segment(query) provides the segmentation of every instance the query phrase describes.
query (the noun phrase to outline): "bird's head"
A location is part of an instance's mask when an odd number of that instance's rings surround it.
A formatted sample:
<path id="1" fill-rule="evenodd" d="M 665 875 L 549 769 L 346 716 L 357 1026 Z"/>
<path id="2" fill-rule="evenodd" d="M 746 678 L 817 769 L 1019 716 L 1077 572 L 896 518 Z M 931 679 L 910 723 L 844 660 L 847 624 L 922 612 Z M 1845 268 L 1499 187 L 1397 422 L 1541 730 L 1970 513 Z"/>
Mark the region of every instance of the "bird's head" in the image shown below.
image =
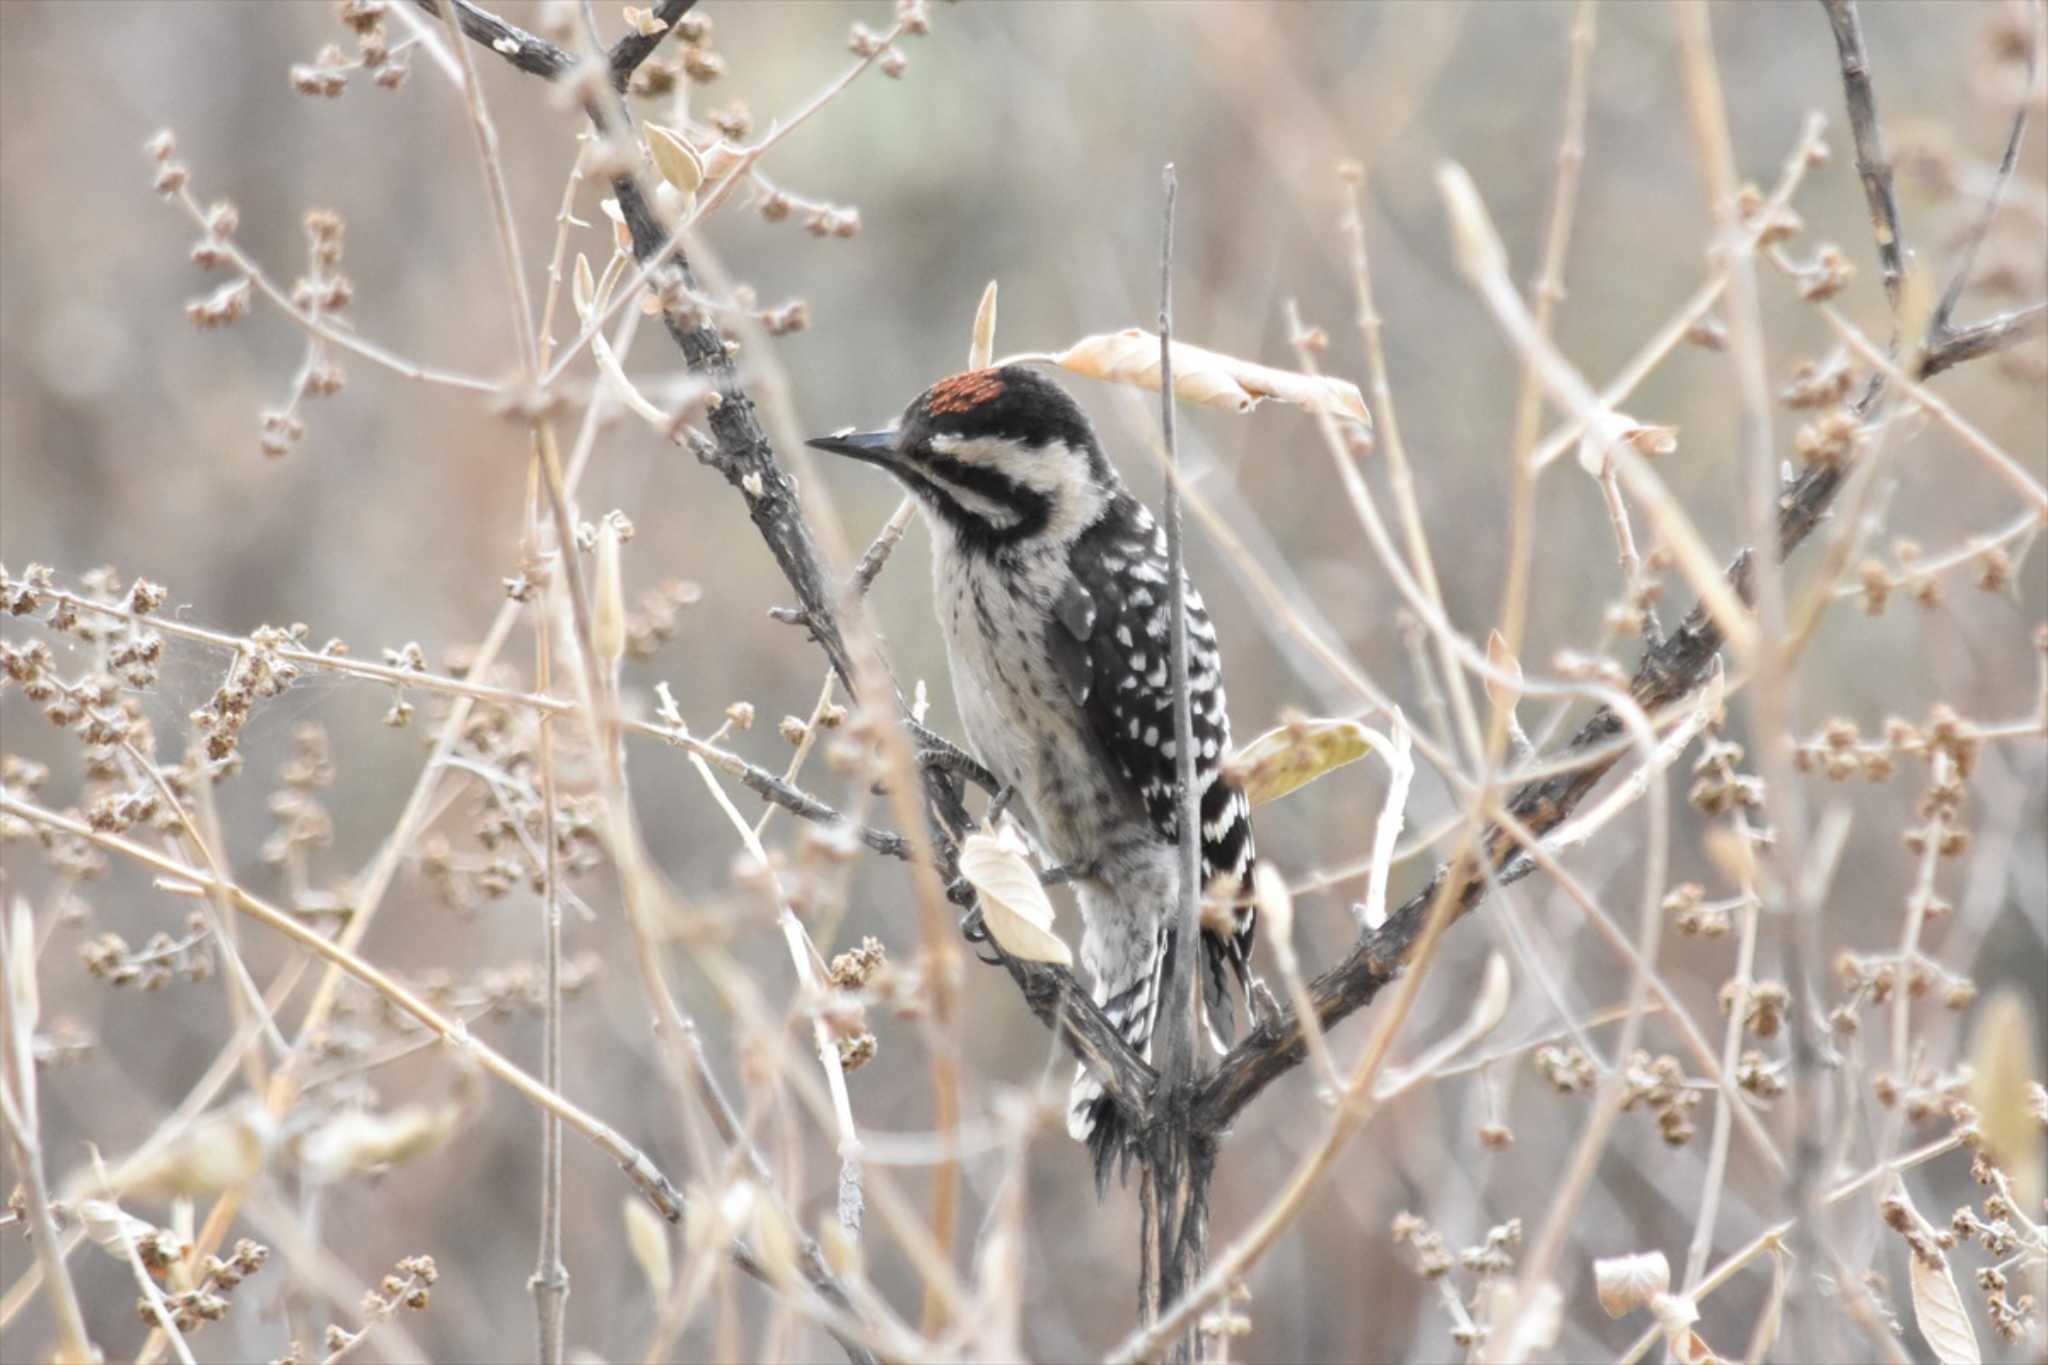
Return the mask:
<path id="1" fill-rule="evenodd" d="M 846 432 L 809 441 L 811 447 L 873 463 L 889 471 L 917 495 L 933 524 L 966 548 L 991 551 L 1035 541 L 1065 544 L 1094 522 L 1119 485 L 1087 418 L 1066 390 L 1031 366 L 1010 365 L 963 372 L 939 381 L 910 404 L 894 427 L 872 432 Z"/>

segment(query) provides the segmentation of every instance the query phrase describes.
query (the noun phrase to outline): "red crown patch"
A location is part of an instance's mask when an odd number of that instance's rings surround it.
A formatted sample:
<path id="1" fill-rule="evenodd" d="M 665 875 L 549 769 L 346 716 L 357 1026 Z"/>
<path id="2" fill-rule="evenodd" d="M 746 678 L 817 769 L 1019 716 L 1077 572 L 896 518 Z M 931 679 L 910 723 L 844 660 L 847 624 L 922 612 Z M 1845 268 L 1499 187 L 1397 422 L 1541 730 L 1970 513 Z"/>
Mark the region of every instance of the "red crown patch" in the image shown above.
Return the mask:
<path id="1" fill-rule="evenodd" d="M 932 387 L 927 406 L 930 413 L 936 415 L 966 412 L 1000 396 L 1006 388 L 996 369 L 981 369 L 950 376 Z"/>

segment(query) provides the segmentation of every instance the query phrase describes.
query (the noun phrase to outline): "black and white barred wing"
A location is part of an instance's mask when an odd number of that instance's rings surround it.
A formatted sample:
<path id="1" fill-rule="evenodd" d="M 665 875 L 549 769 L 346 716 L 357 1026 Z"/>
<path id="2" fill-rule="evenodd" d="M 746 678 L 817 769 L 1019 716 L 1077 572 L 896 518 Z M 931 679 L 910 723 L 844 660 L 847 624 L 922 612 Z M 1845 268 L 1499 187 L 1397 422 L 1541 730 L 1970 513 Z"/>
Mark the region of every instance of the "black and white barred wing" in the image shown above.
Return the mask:
<path id="1" fill-rule="evenodd" d="M 1164 532 L 1141 504 L 1121 493 L 1107 515 L 1077 542 L 1073 552 L 1074 584 L 1056 606 L 1054 655 L 1108 766 L 1125 780 L 1161 838 L 1178 839 L 1178 814 L 1175 806 L 1176 752 L 1171 677 L 1167 556 Z M 1186 596 L 1190 701 L 1201 834 L 1201 876 L 1210 901 L 1248 902 L 1254 854 L 1247 801 L 1242 791 L 1222 778 L 1221 766 L 1231 747 L 1217 636 L 1199 593 L 1189 586 Z M 1246 985 L 1255 914 L 1247 902 L 1227 910 L 1222 933 L 1206 928 L 1211 1027 L 1227 1039 L 1232 1017 L 1222 976 L 1226 965 Z"/>

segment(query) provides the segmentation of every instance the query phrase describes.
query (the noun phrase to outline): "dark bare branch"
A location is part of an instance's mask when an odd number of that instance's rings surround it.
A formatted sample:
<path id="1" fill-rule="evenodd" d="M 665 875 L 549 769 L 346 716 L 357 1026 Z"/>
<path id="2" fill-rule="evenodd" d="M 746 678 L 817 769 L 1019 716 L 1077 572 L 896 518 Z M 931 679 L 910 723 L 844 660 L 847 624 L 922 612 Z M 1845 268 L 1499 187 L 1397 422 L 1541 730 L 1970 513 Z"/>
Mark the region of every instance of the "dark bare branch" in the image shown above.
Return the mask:
<path id="1" fill-rule="evenodd" d="M 454 0 L 458 25 L 464 34 L 500 56 L 520 70 L 550 80 L 559 79 L 577 64 L 574 55 L 546 39 L 522 29 L 465 0 Z M 436 16 L 440 14 L 440 0 L 414 0 L 421 10 Z"/>
<path id="2" fill-rule="evenodd" d="M 1961 363 L 2008 348 L 2028 336 L 2048 328 L 2048 300 L 2020 308 L 1976 324 L 1947 332 L 1927 353 L 1919 367 L 1922 377 L 1931 377 Z"/>
<path id="3" fill-rule="evenodd" d="M 630 33 L 613 45 L 608 54 L 607 63 L 609 78 L 615 90 L 621 94 L 625 92 L 633 75 L 660 42 L 665 39 L 678 21 L 695 6 L 696 0 L 662 0 L 653 7 L 651 18 L 659 27 L 651 34 Z"/>
<path id="4" fill-rule="evenodd" d="M 1873 226 L 1884 288 L 1889 301 L 1896 310 L 1906 251 L 1902 237 L 1890 161 L 1886 153 L 1876 113 L 1875 98 L 1855 0 L 1822 0 L 1836 42 L 1855 151 L 1857 172 L 1862 183 Z"/>
<path id="5" fill-rule="evenodd" d="M 553 81 L 561 78 L 577 65 L 577 55 L 544 38 L 526 31 L 468 0 L 454 0 L 458 25 L 467 36 L 496 53 L 519 70 Z M 654 34 L 629 33 L 609 49 L 605 63 L 613 88 L 623 93 L 635 72 L 684 15 L 693 8 L 697 0 L 659 0 L 651 16 L 664 26 Z M 439 15 L 441 0 L 413 0 L 426 13 Z"/>

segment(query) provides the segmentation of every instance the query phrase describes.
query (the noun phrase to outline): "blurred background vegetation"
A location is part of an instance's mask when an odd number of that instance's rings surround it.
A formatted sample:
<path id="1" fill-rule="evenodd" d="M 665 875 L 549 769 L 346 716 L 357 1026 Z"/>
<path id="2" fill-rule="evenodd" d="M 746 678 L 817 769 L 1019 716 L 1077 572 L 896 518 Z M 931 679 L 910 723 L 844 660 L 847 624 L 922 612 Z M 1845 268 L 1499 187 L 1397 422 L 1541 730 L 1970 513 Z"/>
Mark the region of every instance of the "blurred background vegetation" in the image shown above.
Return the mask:
<path id="1" fill-rule="evenodd" d="M 1180 172 L 1177 334 L 1206 346 L 1291 367 L 1283 301 L 1332 334 L 1326 369 L 1364 380 L 1335 163 L 1365 163 L 1373 271 L 1396 396 L 1451 617 L 1475 639 L 1493 623 L 1506 553 L 1506 462 L 1520 366 L 1457 273 L 1432 173 L 1448 157 L 1472 171 L 1524 281 L 1533 275 L 1556 174 L 1570 4 L 1081 4 L 945 4 L 898 82 L 872 72 L 774 150 L 763 170 L 792 192 L 860 209 L 860 233 L 825 240 L 730 205 L 705 231 L 728 272 L 770 304 L 805 299 L 811 325 L 740 365 L 759 396 L 779 372 L 808 431 L 879 423 L 963 358 L 981 285 L 1002 283 L 998 356 L 1154 319 L 1159 165 Z M 191 225 L 151 191 L 143 140 L 172 127 L 200 198 L 239 206 L 239 241 L 282 280 L 299 270 L 306 209 L 345 215 L 355 328 L 408 357 L 494 378 L 514 367 L 500 261 L 462 102 L 424 59 L 396 92 L 357 79 L 332 102 L 293 94 L 286 68 L 345 36 L 326 3 L 0 4 L 0 559 L 52 564 L 65 585 L 99 563 L 167 583 L 175 617 L 232 632 L 299 621 L 367 656 L 417 640 L 437 667 L 482 630 L 519 563 L 527 442 L 476 399 L 343 359 L 348 387 L 306 408 L 307 436 L 282 460 L 259 452 L 258 413 L 287 396 L 303 339 L 270 308 L 225 331 L 195 332 L 182 305 L 219 283 L 187 262 Z M 1514 1064 L 1424 1089 L 1378 1117 L 1252 1283 L 1250 1359 L 1457 1359 L 1443 1315 L 1386 1234 L 1396 1210 L 1422 1210 L 1457 1244 L 1540 1209 L 1587 1107 Z M 674 576 L 702 586 L 669 645 L 626 668 L 629 705 L 668 679 L 700 733 L 742 699 L 765 720 L 732 745 L 778 771 L 789 755 L 772 721 L 811 710 L 824 667 L 801 633 L 765 617 L 790 594 L 724 482 L 641 424 L 606 434 L 578 504 L 629 514 L 628 593 Z M 1607 378 L 1704 278 L 1707 217 L 1666 6 L 1600 5 L 1580 206 L 1556 334 L 1596 383 Z M 443 1266 L 433 1308 L 406 1324 L 438 1359 L 517 1359 L 529 1354 L 537 1124 L 530 1108 L 497 1090 L 456 1144 L 327 1211 L 323 1241 L 362 1277 L 423 1250 Z M 1334 484 L 1313 423 L 1273 406 L 1245 416 L 1182 409 L 1182 453 L 1262 564 L 1415 718 L 1424 714 L 1397 599 Z M 71 939 L 109 928 L 139 942 L 178 912 L 120 868 L 45 953 L 45 1006 L 96 1037 L 93 1059 L 45 1078 L 45 1140 L 57 1169 L 144 1138 L 228 1036 L 220 986 L 176 983 L 146 998 L 88 979 Z M 1966 569 L 1932 610 L 1899 600 L 1874 620 L 1846 599 L 1819 625 L 1797 695 L 1801 735 L 1842 714 L 1869 730 L 1942 701 L 1986 721 L 2024 715 L 2037 693 L 2030 634 L 2048 608 L 2039 555 L 2007 594 L 1973 592 Z M 1991 45 L 2004 5 L 1950 1 L 1866 5 L 1865 25 L 1911 233 L 1938 277 L 2004 140 L 2011 91 Z M 1798 196 L 1807 239 L 1838 241 L 1863 273 L 1838 305 L 1876 338 L 1890 331 L 1844 126 L 1835 52 L 1818 6 L 1790 0 L 1712 10 L 1741 174 L 1768 186 L 1812 109 L 1828 115 L 1835 154 Z M 332 846 L 315 855 L 316 880 L 338 883 L 370 860 L 419 770 L 432 727 L 386 728 L 381 688 L 310 677 L 250 722 L 245 773 L 221 792 L 237 877 L 261 893 L 282 883 L 258 858 L 274 771 L 297 721 L 326 726 L 338 761 Z M 1024 1339 L 1038 1358 L 1079 1359 L 1120 1338 L 1133 1313 L 1134 1197 L 1115 1189 L 1099 1207 L 1080 1151 L 1050 1129 L 1033 1151 Z M 1929 936 L 1951 968 L 2041 995 L 2048 970 L 2042 745 L 1988 753 L 1975 815 L 2007 832 L 1948 889 L 1962 910 Z M 568 1093 L 676 1166 L 684 1152 L 604 876 L 581 885 L 597 919 L 571 919 L 570 950 L 598 955 L 606 984 L 568 1009 Z M 1693 1222 L 1703 1142 L 1674 1155 L 1640 1114 L 1625 1116 L 1566 1256 L 1566 1359 L 1610 1352 L 1617 1338 L 1579 1279 L 1591 1255 L 1683 1244 Z M 691 96 L 698 110 L 745 101 L 760 132 L 845 68 L 848 25 L 887 26 L 887 4 L 706 4 L 726 73 Z M 641 745 L 629 774 L 653 854 L 685 896 L 743 919 L 737 946 L 779 999 L 789 964 L 760 898 L 732 882 L 735 840 L 678 752 Z M 1740 543 L 1735 397 L 1726 354 L 1682 346 L 1627 407 L 1681 433 L 1660 469 L 1718 553 Z M 1618 581 L 1598 490 L 1565 462 L 1543 481 L 1528 665 L 1597 645 Z M 569 1143 L 570 1342 L 613 1360 L 640 1350 L 654 1311 L 626 1252 L 616 1171 Z M 366 944 L 380 964 L 465 978 L 537 957 L 535 902 L 521 891 L 462 915 L 408 865 Z M 1293 651 L 1206 535 L 1189 555 L 1223 636 L 1239 737 L 1266 729 L 1283 709 L 1351 711 L 1339 685 Z M 2010 495 L 1942 429 L 1899 439 L 1882 534 L 1943 551 L 2010 517 Z M 543 87 L 478 50 L 536 291 L 578 124 Z M 1829 948 L 1893 942 L 1912 862 L 1898 844 L 1918 782 L 1864 789 L 1826 912 Z M 1364 763 L 1263 814 L 1260 853 L 1296 876 L 1363 856 L 1384 784 Z M 1268 1198 L 1316 1127 L 1310 1077 L 1299 1072 L 1247 1112 L 1224 1152 L 1214 1224 L 1219 1244 Z M 1046 1069 L 1051 1044 L 999 974 L 969 964 L 961 1024 L 978 1106 Z M 1942 394 L 2040 476 L 2047 465 L 2039 343 L 1941 379 Z M 957 733 L 917 527 L 872 595 L 898 677 L 930 683 L 937 728 Z M 1516 891 L 1580 1016 L 1622 999 L 1624 973 L 1539 876 Z M 914 1026 L 876 1014 L 879 1057 L 851 1078 L 856 1116 L 881 1131 L 925 1128 L 929 1090 Z M 1973 292 L 1961 320 L 2040 296 L 2045 138 L 2033 137 L 1989 258 L 2017 296 Z M 904 960 L 916 954 L 915 909 L 900 869 L 873 859 L 857 874 L 836 947 L 872 933 Z M 1454 935 L 1407 1036 L 1427 1040 L 1461 1017 L 1497 928 L 1486 913 Z M 883 478 L 782 452 L 861 545 L 897 500 Z M 1074 380 L 1128 479 L 1156 499 L 1145 402 Z M 1791 287 L 1765 274 L 1772 384 L 1835 340 Z M 168 737 L 218 684 L 227 656 L 176 643 L 154 711 Z M 6 748 L 55 763 L 52 801 L 76 799 L 78 776 L 61 740 L 13 692 L 0 701 Z M 1326 964 L 1350 939 L 1359 878 L 1298 907 L 1303 960 Z M 1641 851 L 1632 816 L 1572 865 L 1619 906 L 1635 893 Z M 1675 939 L 1663 964 L 1710 1030 L 1728 944 Z M 101 1256 L 75 1259 L 97 1333 L 128 1341 L 128 1271 Z M 279 1324 L 242 1312 L 194 1343 L 206 1358 L 260 1359 L 281 1350 Z M 726 1077 L 743 1087 L 726 1021 L 680 954 L 669 969 Z M 833 1206 L 830 1140 L 809 1140 L 794 1198 L 807 1224 Z M 627 366 L 653 385 L 680 373 L 679 355 L 650 324 Z M 421 1057 L 379 1075 L 388 1097 L 442 1092 L 445 1069 Z M 1555 1029 L 1552 1007 L 1523 988 L 1497 1042 Z M 513 1058 L 536 1056 L 537 1023 L 520 1013 L 479 1026 Z M 597 187 L 585 184 L 572 251 L 610 253 Z M 1710 880 L 1693 816 L 1679 812 L 1673 878 Z M 910 1269 L 881 1249 L 870 1269 L 899 1306 L 915 1303 Z M 1752 1238 L 1761 1217 L 1736 1194 L 1721 1221 L 1722 1250 Z M 1451 808 L 1428 772 L 1413 793 L 1411 831 Z M 1000 1169 L 968 1162 L 968 1233 Z M 254 931 L 246 951 L 263 980 L 286 955 Z M 1520 1140 L 1488 1154 L 1472 1134 L 1496 1115 Z M 30 1260 L 13 1230 L 0 1230 L 9 1283 Z M 1762 1277 L 1715 1304 L 1746 1322 Z M 1738 1144 L 1732 1187 L 1768 1188 Z M 1428 873 L 1427 857 L 1396 872 L 1397 899 Z M 799 1359 L 832 1349 L 806 1330 Z"/>

